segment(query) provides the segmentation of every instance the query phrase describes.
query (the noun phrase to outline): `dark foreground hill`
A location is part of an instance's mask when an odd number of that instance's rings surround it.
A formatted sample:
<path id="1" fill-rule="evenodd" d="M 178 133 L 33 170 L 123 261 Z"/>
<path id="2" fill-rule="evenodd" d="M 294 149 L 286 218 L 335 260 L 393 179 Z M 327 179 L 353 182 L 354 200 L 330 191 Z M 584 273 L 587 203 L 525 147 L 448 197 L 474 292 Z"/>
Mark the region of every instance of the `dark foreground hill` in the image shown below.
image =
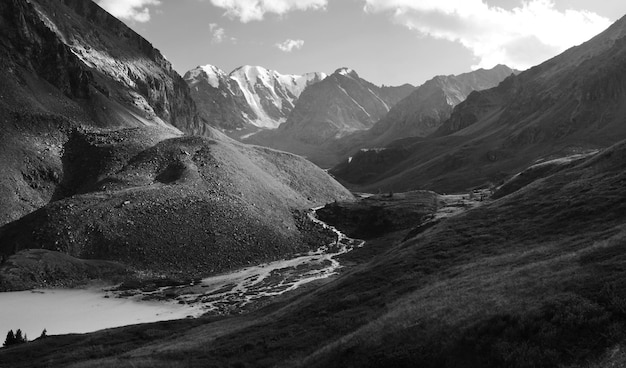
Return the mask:
<path id="1" fill-rule="evenodd" d="M 496 183 L 519 172 L 539 159 L 562 157 L 610 146 L 626 137 L 624 121 L 626 117 L 624 66 L 626 62 L 626 18 L 622 18 L 605 31 L 587 42 L 516 76 L 511 76 L 495 88 L 473 93 L 455 108 L 451 116 L 434 135 L 426 139 L 405 140 L 383 150 L 360 153 L 331 171 L 335 176 L 364 190 L 404 190 L 420 188 L 452 191 Z"/>
<path id="2" fill-rule="evenodd" d="M 204 319 L 127 327 L 81 336 L 59 336 L 0 352 L 0 359 L 17 367 L 56 365 L 79 367 L 114 367 L 118 366 L 153 367 L 233 367 L 498 367 L 618 367 L 626 363 L 626 286 L 625 261 L 626 192 L 626 143 L 621 143 L 597 155 L 587 158 L 504 197 L 410 234 L 410 238 L 389 248 L 385 253 L 307 295 L 242 316 L 220 319 Z"/>
<path id="3" fill-rule="evenodd" d="M 268 149 L 241 145 L 216 132 L 199 118 L 187 85 L 152 45 L 92 2 L 80 0 L 9 0 L 0 2 L 0 167 L 0 261 L 0 279 L 4 289 L 51 285 L 67 285 L 105 272 L 83 272 L 85 267 L 110 265 L 113 273 L 127 270 L 118 263 L 85 263 L 56 254 L 36 253 L 41 261 L 56 261 L 53 268 L 76 267 L 77 273 L 39 273 L 40 268 L 32 268 L 27 254 L 13 255 L 23 249 L 40 248 L 74 257 L 117 261 L 135 270 L 149 271 L 154 274 L 201 275 L 251 263 L 270 260 L 321 245 L 319 235 L 302 211 L 337 199 L 350 199 L 351 194 L 321 170 L 299 157 Z M 202 133 L 204 138 L 185 136 L 181 133 Z"/>

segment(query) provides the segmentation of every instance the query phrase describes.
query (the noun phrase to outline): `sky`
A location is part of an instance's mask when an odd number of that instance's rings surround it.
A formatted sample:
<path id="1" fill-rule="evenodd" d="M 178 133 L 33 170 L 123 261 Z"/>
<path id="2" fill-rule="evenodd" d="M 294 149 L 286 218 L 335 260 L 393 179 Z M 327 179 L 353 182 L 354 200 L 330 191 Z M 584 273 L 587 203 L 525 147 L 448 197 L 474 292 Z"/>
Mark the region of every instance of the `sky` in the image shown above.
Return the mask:
<path id="1" fill-rule="evenodd" d="M 300 74 L 317 71 L 331 73 L 342 66 L 352 68 L 363 78 L 379 85 L 420 84 L 437 75 L 457 74 L 502 64 L 522 70 L 529 68 L 589 39 L 626 14 L 626 1 L 620 0 L 94 0 L 101 6 L 147 39 L 163 53 L 181 75 L 199 65 L 213 64 L 227 73 L 242 65 L 258 65 L 286 74 Z"/>

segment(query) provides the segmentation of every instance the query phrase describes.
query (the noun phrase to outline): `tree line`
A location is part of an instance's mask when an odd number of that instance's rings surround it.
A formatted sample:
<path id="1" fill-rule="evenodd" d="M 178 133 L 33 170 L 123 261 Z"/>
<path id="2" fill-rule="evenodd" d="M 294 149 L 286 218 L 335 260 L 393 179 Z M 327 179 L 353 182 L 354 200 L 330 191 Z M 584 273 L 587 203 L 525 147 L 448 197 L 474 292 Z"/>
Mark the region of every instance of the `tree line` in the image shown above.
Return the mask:
<path id="1" fill-rule="evenodd" d="M 14 334 L 13 330 L 9 330 L 6 337 L 5 341 L 3 345 L 5 347 L 9 347 L 15 345 L 23 344 L 28 342 L 27 334 L 22 333 L 21 329 L 17 329 L 17 330 Z M 45 328 L 39 338 L 43 338 L 47 337 L 47 332 Z"/>

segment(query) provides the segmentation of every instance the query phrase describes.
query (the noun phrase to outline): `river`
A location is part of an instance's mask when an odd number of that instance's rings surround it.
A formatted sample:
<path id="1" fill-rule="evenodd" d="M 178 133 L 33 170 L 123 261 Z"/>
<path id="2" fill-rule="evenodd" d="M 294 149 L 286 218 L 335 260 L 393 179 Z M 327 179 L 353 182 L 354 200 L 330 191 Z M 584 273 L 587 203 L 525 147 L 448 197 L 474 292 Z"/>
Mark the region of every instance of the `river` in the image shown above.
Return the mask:
<path id="1" fill-rule="evenodd" d="M 45 328 L 49 334 L 83 333 L 125 325 L 201 316 L 205 313 L 226 314 L 239 312 L 251 304 L 289 292 L 307 283 L 335 275 L 341 266 L 336 257 L 363 245 L 363 241 L 349 238 L 335 228 L 317 219 L 314 210 L 308 215 L 312 220 L 333 231 L 337 236 L 337 241 L 321 247 L 315 251 L 292 258 L 259 265 L 209 277 L 194 285 L 164 288 L 150 292 L 120 292 L 111 287 L 93 287 L 85 289 L 51 289 L 0 293 L 0 335 L 19 328 L 31 339 L 38 337 Z M 172 296 L 167 300 L 159 300 L 164 293 Z"/>

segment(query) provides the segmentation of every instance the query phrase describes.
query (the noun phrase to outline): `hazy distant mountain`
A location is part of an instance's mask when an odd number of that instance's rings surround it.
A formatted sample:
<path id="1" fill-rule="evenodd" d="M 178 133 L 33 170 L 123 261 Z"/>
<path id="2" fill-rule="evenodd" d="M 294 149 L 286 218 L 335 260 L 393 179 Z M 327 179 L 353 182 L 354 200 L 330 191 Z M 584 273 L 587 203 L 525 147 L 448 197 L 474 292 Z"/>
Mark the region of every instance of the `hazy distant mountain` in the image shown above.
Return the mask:
<path id="1" fill-rule="evenodd" d="M 327 76 L 323 73 L 309 73 L 302 75 L 283 75 L 277 72 L 257 66 L 243 66 L 227 74 L 215 66 L 205 65 L 196 68 L 187 72 L 184 77 L 191 89 L 192 96 L 198 105 L 201 116 L 211 125 L 229 130 L 240 129 L 251 126 L 262 128 L 275 129 L 286 120 L 303 90 L 308 86 L 322 80 Z"/>
<path id="2" fill-rule="evenodd" d="M 379 87 L 359 77 L 354 70 L 347 68 L 340 68 L 324 80 L 309 87 L 301 95 L 295 107 L 285 123 L 276 130 L 263 132 L 250 137 L 247 142 L 268 146 L 307 156 L 312 161 L 323 165 L 327 162 L 323 145 L 332 140 L 338 139 L 349 133 L 370 128 L 375 123 L 388 113 L 393 106 L 413 91 L 414 87 L 408 84 L 397 87 Z"/>
<path id="3" fill-rule="evenodd" d="M 357 134 L 349 139 L 359 141 L 362 148 L 369 147 L 383 147 L 395 140 L 410 137 L 424 137 L 434 132 L 444 122 L 449 118 L 454 107 L 465 100 L 471 92 L 495 87 L 504 79 L 517 71 L 503 65 L 499 65 L 489 70 L 482 69 L 458 75 L 437 76 L 421 85 L 412 93 L 392 108 L 384 117 L 368 130 Z"/>
<path id="4" fill-rule="evenodd" d="M 605 31 L 592 39 L 516 76 L 510 76 L 495 88 L 471 93 L 467 99 L 455 108 L 450 118 L 428 139 L 407 140 L 384 151 L 362 152 L 354 156 L 350 163 L 345 163 L 333 170 L 334 174 L 347 181 L 360 185 L 364 188 L 392 188 L 396 190 L 415 188 L 435 188 L 439 190 L 457 190 L 490 182 L 497 182 L 522 170 L 538 159 L 556 157 L 606 147 L 626 137 L 626 68 L 626 18 L 622 18 Z"/>

